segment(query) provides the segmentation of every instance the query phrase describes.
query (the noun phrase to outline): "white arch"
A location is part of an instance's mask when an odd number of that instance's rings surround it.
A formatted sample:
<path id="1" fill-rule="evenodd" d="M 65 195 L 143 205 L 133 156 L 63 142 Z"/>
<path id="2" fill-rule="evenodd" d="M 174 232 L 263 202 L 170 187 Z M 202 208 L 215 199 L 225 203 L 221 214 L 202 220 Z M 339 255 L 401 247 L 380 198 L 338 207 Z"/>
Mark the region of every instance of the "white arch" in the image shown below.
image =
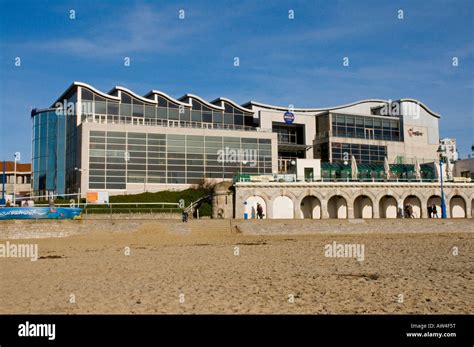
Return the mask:
<path id="1" fill-rule="evenodd" d="M 347 201 L 342 195 L 334 195 L 328 200 L 327 207 L 329 218 L 345 219 L 348 218 L 348 214 Z"/>
<path id="2" fill-rule="evenodd" d="M 301 218 L 316 219 L 321 219 L 321 201 L 315 196 L 313 195 L 309 195 L 301 199 L 300 206 L 300 210 Z"/>
<path id="3" fill-rule="evenodd" d="M 360 195 L 355 199 L 354 200 L 354 218 L 361 218 L 366 219 L 373 218 L 373 204 L 372 200 L 369 196 L 362 194 L 364 195 Z"/>
<path id="4" fill-rule="evenodd" d="M 449 202 L 449 205 L 451 218 L 466 218 L 467 213 L 466 212 L 466 202 L 464 198 L 462 196 L 458 195 L 453 195 L 455 196 L 452 196 Z"/>
<path id="5" fill-rule="evenodd" d="M 287 196 L 279 196 L 274 199 L 273 204 L 273 218 L 276 219 L 293 219 L 294 217 L 294 205 L 292 199 L 291 199 Z"/>
<path id="6" fill-rule="evenodd" d="M 432 218 L 441 218 L 441 196 L 437 195 L 438 194 L 434 194 L 430 196 L 427 201 L 427 207 L 433 206 L 433 204 L 436 208 L 436 214 L 432 214 Z"/>
<path id="7" fill-rule="evenodd" d="M 390 195 L 383 195 L 379 200 L 379 210 L 380 218 L 385 218 L 392 219 L 397 218 L 398 214 L 398 205 L 397 200 L 394 196 Z"/>
<path id="8" fill-rule="evenodd" d="M 421 218 L 422 212 L 422 205 L 421 200 L 418 196 L 414 195 L 409 195 L 404 199 L 403 204 L 403 206 L 410 205 L 412 206 L 412 209 L 413 213 L 412 218 Z"/>
<path id="9" fill-rule="evenodd" d="M 248 218 L 251 219 L 257 219 L 257 203 L 259 203 L 262 205 L 264 217 L 263 215 L 263 219 L 267 218 L 267 212 L 266 203 L 264 199 L 262 197 L 258 196 L 250 196 L 244 201 L 246 202 L 245 207 L 245 213 L 247 213 Z"/>

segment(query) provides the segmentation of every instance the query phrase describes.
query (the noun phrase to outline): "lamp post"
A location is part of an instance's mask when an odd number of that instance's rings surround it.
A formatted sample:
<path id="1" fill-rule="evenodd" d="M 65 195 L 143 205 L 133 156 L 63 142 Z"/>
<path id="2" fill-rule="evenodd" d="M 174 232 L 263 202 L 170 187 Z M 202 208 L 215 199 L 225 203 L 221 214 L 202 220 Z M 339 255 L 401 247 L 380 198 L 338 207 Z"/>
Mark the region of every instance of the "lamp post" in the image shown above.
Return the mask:
<path id="1" fill-rule="evenodd" d="M 439 154 L 440 177 L 441 197 L 441 216 L 442 220 L 447 218 L 446 209 L 445 199 L 443 187 L 443 170 L 442 166 L 443 160 L 443 147 L 444 146 L 440 145 L 437 151 Z"/>
<path id="2" fill-rule="evenodd" d="M 16 206 L 16 177 L 17 165 L 17 161 L 19 161 L 21 156 L 20 153 L 21 152 L 15 152 L 14 157 L 14 177 L 13 194 L 13 206 Z"/>
<path id="3" fill-rule="evenodd" d="M 86 170 L 88 169 L 78 168 L 80 167 L 75 167 L 74 169 L 77 173 L 79 177 L 79 179 L 77 183 L 76 182 L 77 188 L 77 193 L 78 205 L 79 207 L 81 196 L 81 188 L 82 172 L 88 171 Z"/>

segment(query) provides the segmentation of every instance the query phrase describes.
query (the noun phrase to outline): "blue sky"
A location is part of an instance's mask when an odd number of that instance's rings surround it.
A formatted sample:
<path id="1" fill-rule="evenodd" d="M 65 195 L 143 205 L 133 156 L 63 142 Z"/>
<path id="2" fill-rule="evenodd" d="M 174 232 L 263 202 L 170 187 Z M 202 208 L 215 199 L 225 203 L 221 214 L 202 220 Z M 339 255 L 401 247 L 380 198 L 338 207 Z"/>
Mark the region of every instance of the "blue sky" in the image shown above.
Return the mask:
<path id="1" fill-rule="evenodd" d="M 326 107 L 372 98 L 390 99 L 413 98 L 420 100 L 442 116 L 440 123 L 441 137 L 457 137 L 460 155 L 465 158 L 474 142 L 474 0 L 342 1 L 244 1 L 16 1 L 0 0 L 0 160 L 11 160 L 15 151 L 22 151 L 22 162 L 31 160 L 31 132 L 30 109 L 48 107 L 74 80 L 88 83 L 106 92 L 116 85 L 122 85 L 140 94 L 156 88 L 176 97 L 189 92 L 210 100 L 223 95 L 240 103 L 251 100 L 286 106 L 292 103 L 296 107 Z M 132 66 L 124 67 L 124 57 L 130 57 Z M 343 57 L 349 57 L 350 66 L 344 67 L 342 63 Z M 452 67 L 452 57 L 458 57 L 459 66 Z M 185 10 L 185 19 L 178 19 L 180 9 Z M 21 57 L 21 67 L 15 66 L 15 57 Z M 234 57 L 240 57 L 240 66 L 234 67 Z M 288 19 L 288 10 L 294 10 L 294 19 Z M 397 19 L 399 9 L 403 10 L 404 19 Z M 75 20 L 69 18 L 71 8 L 75 11 Z"/>

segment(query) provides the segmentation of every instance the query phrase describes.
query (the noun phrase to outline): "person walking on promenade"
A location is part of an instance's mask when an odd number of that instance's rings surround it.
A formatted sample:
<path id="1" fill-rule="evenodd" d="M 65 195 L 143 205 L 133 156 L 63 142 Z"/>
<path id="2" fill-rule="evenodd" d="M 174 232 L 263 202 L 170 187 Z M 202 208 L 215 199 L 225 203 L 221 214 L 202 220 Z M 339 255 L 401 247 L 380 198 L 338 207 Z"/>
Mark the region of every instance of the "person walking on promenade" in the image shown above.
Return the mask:
<path id="1" fill-rule="evenodd" d="M 433 205 L 432 208 L 433 218 L 439 218 L 436 205 Z"/>
<path id="2" fill-rule="evenodd" d="M 257 218 L 259 219 L 263 219 L 263 208 L 260 203 L 257 203 Z"/>
<path id="3" fill-rule="evenodd" d="M 182 215 L 182 222 L 188 222 L 188 212 L 185 210 L 183 210 Z"/>

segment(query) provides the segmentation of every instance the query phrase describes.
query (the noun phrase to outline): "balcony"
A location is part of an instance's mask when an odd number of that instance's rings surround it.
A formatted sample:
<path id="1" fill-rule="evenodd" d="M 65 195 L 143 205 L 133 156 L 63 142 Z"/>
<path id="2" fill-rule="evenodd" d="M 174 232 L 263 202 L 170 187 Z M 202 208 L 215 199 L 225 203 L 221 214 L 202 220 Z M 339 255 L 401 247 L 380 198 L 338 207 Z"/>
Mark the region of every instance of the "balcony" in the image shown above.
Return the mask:
<path id="1" fill-rule="evenodd" d="M 190 121 L 170 120 L 139 117 L 128 117 L 104 115 L 94 114 L 96 115 L 82 115 L 81 119 L 83 123 L 108 124 L 133 125 L 146 126 L 155 126 L 173 128 L 184 128 L 207 129 L 220 130 L 241 131 L 266 132 L 271 132 L 271 130 L 248 126 L 240 125 L 228 124 L 210 123 Z"/>

